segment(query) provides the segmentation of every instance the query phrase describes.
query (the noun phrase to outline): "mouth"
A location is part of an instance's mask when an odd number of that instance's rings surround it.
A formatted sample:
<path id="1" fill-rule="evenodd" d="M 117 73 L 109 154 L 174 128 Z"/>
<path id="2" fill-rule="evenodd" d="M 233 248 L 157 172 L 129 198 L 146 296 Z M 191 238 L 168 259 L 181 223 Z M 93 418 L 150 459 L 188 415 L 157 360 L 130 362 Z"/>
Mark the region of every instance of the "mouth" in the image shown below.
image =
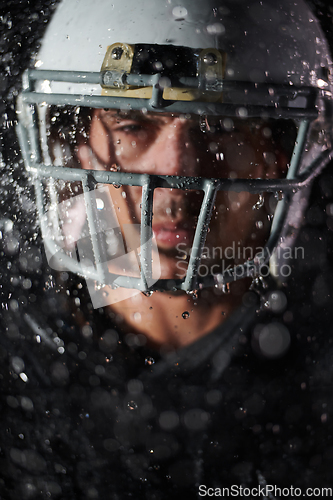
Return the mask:
<path id="1" fill-rule="evenodd" d="M 190 246 L 193 240 L 195 229 L 194 224 L 188 221 L 184 221 L 176 223 L 168 221 L 163 222 L 153 223 L 153 232 L 158 246 L 164 248 L 174 248 L 180 243 L 185 243 Z"/>

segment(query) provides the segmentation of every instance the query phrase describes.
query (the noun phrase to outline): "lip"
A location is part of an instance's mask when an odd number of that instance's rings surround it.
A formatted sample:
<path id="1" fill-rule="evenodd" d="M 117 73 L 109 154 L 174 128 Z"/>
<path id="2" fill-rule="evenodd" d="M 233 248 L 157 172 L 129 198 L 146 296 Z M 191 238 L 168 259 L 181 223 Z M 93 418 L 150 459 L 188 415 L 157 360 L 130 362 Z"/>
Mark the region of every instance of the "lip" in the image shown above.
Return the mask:
<path id="1" fill-rule="evenodd" d="M 165 222 L 161 222 L 153 224 L 153 232 L 156 239 L 157 244 L 164 247 L 173 248 L 180 243 L 191 243 L 193 239 L 195 229 L 191 223 L 185 221 L 180 223 Z"/>

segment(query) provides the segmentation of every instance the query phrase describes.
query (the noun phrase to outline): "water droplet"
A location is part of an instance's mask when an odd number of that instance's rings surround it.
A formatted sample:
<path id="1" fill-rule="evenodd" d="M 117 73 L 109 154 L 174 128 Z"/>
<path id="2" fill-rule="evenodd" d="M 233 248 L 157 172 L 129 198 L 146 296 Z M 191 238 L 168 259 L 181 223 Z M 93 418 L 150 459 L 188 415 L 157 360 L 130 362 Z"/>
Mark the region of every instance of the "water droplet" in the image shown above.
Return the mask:
<path id="1" fill-rule="evenodd" d="M 172 12 L 173 16 L 177 19 L 181 19 L 186 17 L 188 13 L 186 8 L 182 6 L 175 6 L 172 10 Z"/>
<path id="2" fill-rule="evenodd" d="M 257 221 L 256 224 L 256 228 L 259 229 L 263 228 L 263 222 L 261 221 Z"/>
<path id="3" fill-rule="evenodd" d="M 218 147 L 219 147 L 217 143 L 213 142 L 211 142 L 208 147 L 210 151 L 210 152 L 215 153 L 217 153 L 218 149 Z"/>
<path id="4" fill-rule="evenodd" d="M 134 402 L 136 401 L 131 400 L 133 401 L 129 401 L 127 404 L 128 409 L 132 411 L 137 409 L 138 407 L 137 403 Z"/>
<path id="5" fill-rule="evenodd" d="M 29 381 L 28 380 L 28 379 L 27 375 L 23 372 L 19 374 L 20 378 L 25 382 Z"/>
<path id="6" fill-rule="evenodd" d="M 184 311 L 182 314 L 182 318 L 184 319 L 188 319 L 190 315 L 191 314 L 187 311 Z"/>
<path id="7" fill-rule="evenodd" d="M 147 297 L 150 297 L 153 293 L 153 291 L 143 291 L 142 294 Z"/>
<path id="8" fill-rule="evenodd" d="M 135 312 L 133 315 L 133 317 L 134 321 L 139 322 L 141 321 L 141 316 L 140 312 Z"/>
<path id="9" fill-rule="evenodd" d="M 120 171 L 120 166 L 115 163 L 113 163 L 110 168 L 110 171 L 115 172 Z"/>
<path id="10" fill-rule="evenodd" d="M 218 290 L 224 294 L 229 294 L 230 292 L 230 283 L 219 282 L 221 283 L 216 283 L 215 286 Z"/>
<path id="11" fill-rule="evenodd" d="M 259 196 L 258 201 L 254 204 L 252 208 L 253 210 L 260 209 L 264 204 L 264 196 L 261 194 L 259 194 Z"/>
<path id="12" fill-rule="evenodd" d="M 45 282 L 45 289 L 47 290 L 53 288 L 55 285 L 53 278 L 53 276 L 51 275 L 49 275 L 47 280 Z"/>
<path id="13" fill-rule="evenodd" d="M 150 366 L 154 364 L 155 363 L 155 359 L 152 357 L 147 357 L 145 360 L 145 364 Z"/>
<path id="14" fill-rule="evenodd" d="M 96 282 L 95 285 L 95 290 L 103 290 L 101 289 L 105 288 L 106 285 L 102 283 L 98 282 Z M 106 293 L 105 291 L 105 295 L 109 295 Z"/>
<path id="15" fill-rule="evenodd" d="M 208 65 L 213 65 L 217 63 L 217 58 L 215 54 L 213 53 L 206 53 L 203 58 L 204 63 Z"/>

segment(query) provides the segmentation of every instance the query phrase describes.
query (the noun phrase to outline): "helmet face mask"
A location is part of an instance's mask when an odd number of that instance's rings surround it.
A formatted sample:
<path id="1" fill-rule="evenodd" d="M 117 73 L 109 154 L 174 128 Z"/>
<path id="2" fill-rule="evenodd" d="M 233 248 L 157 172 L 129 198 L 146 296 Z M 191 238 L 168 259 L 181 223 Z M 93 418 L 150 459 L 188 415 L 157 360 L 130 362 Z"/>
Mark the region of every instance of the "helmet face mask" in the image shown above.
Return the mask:
<path id="1" fill-rule="evenodd" d="M 300 213 L 296 219 L 292 205 L 330 158 L 331 138 L 331 85 L 322 67 L 321 79 L 310 74 L 308 84 L 288 85 L 283 81 L 254 81 L 249 72 L 247 81 L 240 77 L 239 56 L 207 46 L 200 49 L 176 45 L 126 43 L 116 42 L 108 48 L 100 71 L 90 72 L 47 69 L 28 70 L 25 87 L 21 95 L 21 114 L 19 134 L 27 166 L 33 173 L 44 241 L 51 267 L 78 272 L 99 287 L 123 287 L 145 291 L 165 289 L 181 289 L 187 292 L 214 285 L 224 289 L 229 282 L 248 276 L 255 277 L 268 262 L 281 237 L 299 224 Z M 269 222 L 276 204 L 272 200 L 278 193 L 282 194 L 269 237 Z M 91 91 L 73 93 L 83 82 Z M 228 257 L 226 248 L 233 248 L 233 255 Z M 99 84 L 99 96 L 91 87 Z M 214 30 L 222 29 L 217 21 Z M 123 256 L 132 253 L 126 261 Z"/>

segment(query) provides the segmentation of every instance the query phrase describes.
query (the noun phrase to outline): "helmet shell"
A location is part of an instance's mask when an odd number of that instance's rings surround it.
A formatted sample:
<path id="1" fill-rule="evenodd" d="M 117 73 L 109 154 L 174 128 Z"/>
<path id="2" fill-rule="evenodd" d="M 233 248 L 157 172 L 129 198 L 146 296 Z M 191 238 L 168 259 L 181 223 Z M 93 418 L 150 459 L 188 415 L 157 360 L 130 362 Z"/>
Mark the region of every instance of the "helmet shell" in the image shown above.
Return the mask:
<path id="1" fill-rule="evenodd" d="M 329 49 L 319 23 L 304 0 L 205 0 L 182 0 L 181 5 L 178 0 L 111 0 L 101 0 L 93 3 L 89 0 L 63 0 L 58 7 L 46 31 L 37 59 L 36 66 L 41 69 L 99 72 L 108 46 L 116 42 L 158 44 L 169 44 L 194 48 L 216 48 L 226 53 L 225 80 L 298 85 L 325 86 L 332 85 L 329 76 L 331 63 Z M 58 84 L 58 88 L 51 91 L 77 92 L 74 84 Z M 100 92 L 100 87 L 80 86 L 80 91 L 84 93 Z"/>

